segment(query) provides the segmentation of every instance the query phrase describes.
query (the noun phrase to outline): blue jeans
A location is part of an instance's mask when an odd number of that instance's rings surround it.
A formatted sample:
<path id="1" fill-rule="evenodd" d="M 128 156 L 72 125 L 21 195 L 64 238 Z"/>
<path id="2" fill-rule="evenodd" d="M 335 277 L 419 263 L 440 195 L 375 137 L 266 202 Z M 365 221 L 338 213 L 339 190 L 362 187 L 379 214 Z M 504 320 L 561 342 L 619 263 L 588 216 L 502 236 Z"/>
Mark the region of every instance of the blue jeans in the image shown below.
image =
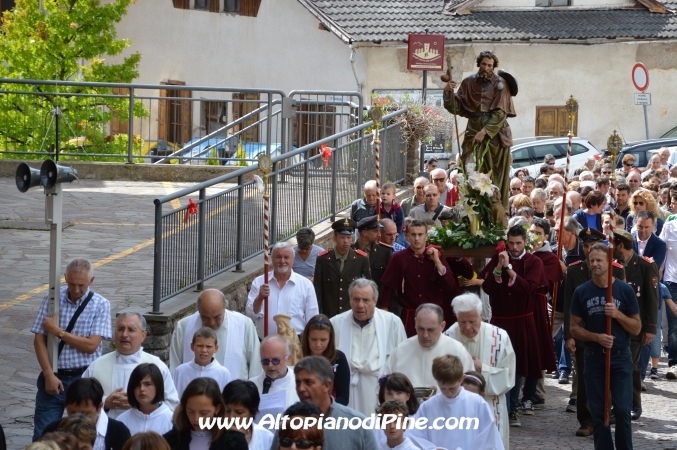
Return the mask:
<path id="1" fill-rule="evenodd" d="M 646 376 L 646 370 L 651 357 L 660 358 L 660 345 L 662 338 L 661 330 L 662 310 L 660 307 L 658 313 L 658 321 L 657 332 L 652 342 L 643 346 L 640 353 L 639 366 L 641 374 L 641 379 L 644 380 Z M 659 298 L 659 307 L 663 300 Z"/>
<path id="2" fill-rule="evenodd" d="M 616 449 L 632 450 L 632 434 L 630 412 L 633 393 L 632 376 L 633 366 L 630 348 L 619 350 L 612 350 L 611 363 L 610 390 L 612 403 L 616 420 L 615 430 Z M 605 427 L 603 423 L 604 417 L 604 404 L 605 394 L 604 390 L 605 378 L 605 354 L 599 349 L 586 348 L 584 355 L 585 363 L 584 374 L 589 404 L 594 423 L 594 449 L 599 450 L 609 450 L 614 448 L 610 427 Z"/>
<path id="3" fill-rule="evenodd" d="M 538 379 L 529 377 L 524 377 L 520 375 L 515 375 L 515 385 L 509 392 L 507 395 L 509 402 L 509 411 L 518 411 L 519 407 L 519 394 L 522 387 L 522 381 L 524 381 L 523 395 L 522 400 L 524 401 L 529 400 L 533 402 L 535 394 Z"/>
<path id="4" fill-rule="evenodd" d="M 34 418 L 34 432 L 32 440 L 37 441 L 42 435 L 45 428 L 51 423 L 62 418 L 65 407 L 66 391 L 71 383 L 81 377 L 79 376 L 66 376 L 58 375 L 65 389 L 55 396 L 48 394 L 45 390 L 45 379 L 42 371 L 37 380 L 37 389 Z"/>
<path id="5" fill-rule="evenodd" d="M 566 350 L 565 345 L 565 341 L 563 338 L 563 327 L 561 327 L 554 339 L 554 346 L 556 359 L 558 362 L 558 372 L 565 372 L 568 376 L 572 370 L 572 362 L 570 353 Z"/>
<path id="6" fill-rule="evenodd" d="M 671 310 L 666 307 L 666 312 L 668 324 L 668 365 L 671 367 L 677 364 L 677 317 Z M 669 282 L 665 282 L 673 298 L 673 301 L 677 300 L 677 283 Z"/>

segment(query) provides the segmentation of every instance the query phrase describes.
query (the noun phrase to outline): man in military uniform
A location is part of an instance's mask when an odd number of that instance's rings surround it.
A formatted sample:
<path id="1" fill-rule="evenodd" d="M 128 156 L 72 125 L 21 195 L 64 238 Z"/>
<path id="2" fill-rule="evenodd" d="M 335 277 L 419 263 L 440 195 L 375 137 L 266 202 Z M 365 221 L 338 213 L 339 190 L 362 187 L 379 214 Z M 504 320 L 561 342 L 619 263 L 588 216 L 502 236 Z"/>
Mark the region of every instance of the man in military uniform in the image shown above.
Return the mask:
<path id="1" fill-rule="evenodd" d="M 639 306 L 642 329 L 639 335 L 631 338 L 630 345 L 633 363 L 633 403 L 631 411 L 631 420 L 637 420 L 641 415 L 641 372 L 638 364 L 642 345 L 652 342 L 657 330 L 658 294 L 658 283 L 659 277 L 658 270 L 652 259 L 645 257 L 639 257 L 633 248 L 635 239 L 628 231 L 616 229 L 614 233 L 614 239 L 616 243 L 614 247 L 614 254 L 616 261 L 624 265 L 626 281 L 632 288 L 635 293 Z"/>
<path id="2" fill-rule="evenodd" d="M 370 216 L 364 218 L 358 222 L 357 227 L 359 234 L 359 238 L 351 247 L 356 250 L 360 250 L 368 255 L 372 280 L 376 282 L 380 293 L 381 290 L 381 278 L 387 266 L 393 252 L 392 248 L 378 243 L 379 229 L 383 229 L 383 225 L 380 224 L 376 216 Z"/>
<path id="3" fill-rule="evenodd" d="M 330 318 L 343 312 L 350 310 L 350 301 L 348 288 L 352 281 L 359 278 L 371 278 L 368 255 L 361 250 L 354 250 L 351 246 L 355 229 L 357 225 L 353 220 L 347 218 L 333 223 L 335 249 L 322 251 L 317 257 L 313 281 L 320 310 L 324 314 Z"/>
<path id="4" fill-rule="evenodd" d="M 576 436 L 587 436 L 593 433 L 594 424 L 588 403 L 585 381 L 583 376 L 584 366 L 584 342 L 573 338 L 570 329 L 571 318 L 570 314 L 571 302 L 574 291 L 577 287 L 593 278 L 587 260 L 592 245 L 598 242 L 603 242 L 606 238 L 602 232 L 591 228 L 584 228 L 579 233 L 579 239 L 583 245 L 583 253 L 586 259 L 573 262 L 567 268 L 564 290 L 564 338 L 566 342 L 566 350 L 575 354 L 575 370 L 573 376 L 572 393 L 575 397 L 577 407 L 576 412 L 580 427 L 576 432 Z M 620 280 L 625 281 L 625 273 L 622 263 L 613 262 L 613 277 Z"/>

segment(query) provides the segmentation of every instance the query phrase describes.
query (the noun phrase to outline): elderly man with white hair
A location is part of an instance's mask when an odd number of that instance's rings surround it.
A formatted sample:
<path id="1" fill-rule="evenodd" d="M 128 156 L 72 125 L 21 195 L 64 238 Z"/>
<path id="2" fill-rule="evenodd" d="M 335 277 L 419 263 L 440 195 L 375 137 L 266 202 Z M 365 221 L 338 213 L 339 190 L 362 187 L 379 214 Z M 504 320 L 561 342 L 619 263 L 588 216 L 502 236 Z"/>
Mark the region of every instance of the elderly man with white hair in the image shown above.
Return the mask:
<path id="1" fill-rule="evenodd" d="M 592 171 L 586 170 L 580 173 L 579 177 L 579 181 L 595 181 L 594 174 Z"/>
<path id="2" fill-rule="evenodd" d="M 219 363 L 228 369 L 232 377 L 247 380 L 261 373 L 261 365 L 259 359 L 260 344 L 254 324 L 251 319 L 240 313 L 226 309 L 226 299 L 222 292 L 216 289 L 207 289 L 200 294 L 197 300 L 197 312 L 180 320 L 176 325 L 173 333 L 170 349 L 170 368 L 172 372 L 182 363 L 194 360 L 195 355 L 191 347 L 192 340 L 196 331 L 204 326 L 213 329 L 217 335 L 219 347 L 214 357 Z"/>
<path id="3" fill-rule="evenodd" d="M 481 373 L 486 381 L 486 385 L 484 398 L 492 408 L 496 422 L 505 448 L 509 448 L 509 425 L 506 395 L 514 386 L 516 358 L 510 338 L 505 330 L 482 321 L 482 302 L 476 294 L 468 293 L 456 297 L 452 302 L 452 306 L 457 317 L 458 321 L 445 332 L 446 335 L 460 342 L 472 357 L 474 365 L 474 370 Z"/>
<path id="4" fill-rule="evenodd" d="M 363 193 L 364 193 L 364 197 L 353 202 L 350 209 L 350 218 L 356 222 L 357 222 L 366 217 L 376 215 L 376 209 L 378 202 L 378 197 L 379 199 L 377 184 L 375 180 L 370 180 L 365 183 Z"/>
<path id="5" fill-rule="evenodd" d="M 669 161 L 671 154 L 670 150 L 666 147 L 663 147 L 659 149 L 657 154 L 659 155 L 661 163 L 661 167 L 664 168 L 669 171 L 673 165 L 669 163 Z"/>
<path id="6" fill-rule="evenodd" d="M 649 178 L 651 174 L 662 167 L 661 157 L 658 153 L 654 153 L 651 157 L 649 161 L 648 167 L 641 173 L 641 177 L 642 181 L 644 181 Z"/>
<path id="7" fill-rule="evenodd" d="M 448 207 L 453 207 L 458 199 L 459 197 L 458 189 L 450 183 L 448 182 L 446 170 L 440 168 L 432 171 L 430 177 L 431 177 L 431 181 L 438 189 L 440 193 L 439 202 Z"/>
<path id="8" fill-rule="evenodd" d="M 272 248 L 272 257 L 273 269 L 268 276 L 268 281 L 266 285 L 264 275 L 257 277 L 252 283 L 245 310 L 246 315 L 254 321 L 260 339 L 264 338 L 264 327 L 265 323 L 263 301 L 268 297 L 268 335 L 277 334 L 277 327 L 273 317 L 279 314 L 285 314 L 291 317 L 291 326 L 296 330 L 297 334 L 301 334 L 308 320 L 319 313 L 318 303 L 313 283 L 309 280 L 293 271 L 294 253 L 292 245 L 286 242 L 279 242 Z"/>
<path id="9" fill-rule="evenodd" d="M 571 191 L 567 193 L 567 200 L 572 202 L 571 203 L 572 209 L 574 212 L 581 208 L 582 198 L 580 193 L 576 191 Z M 560 203 L 561 205 L 561 200 Z"/>
<path id="10" fill-rule="evenodd" d="M 546 191 L 548 194 L 550 200 L 554 200 L 557 198 L 561 197 L 564 191 L 563 188 L 563 184 L 557 181 L 550 181 L 547 186 Z"/>

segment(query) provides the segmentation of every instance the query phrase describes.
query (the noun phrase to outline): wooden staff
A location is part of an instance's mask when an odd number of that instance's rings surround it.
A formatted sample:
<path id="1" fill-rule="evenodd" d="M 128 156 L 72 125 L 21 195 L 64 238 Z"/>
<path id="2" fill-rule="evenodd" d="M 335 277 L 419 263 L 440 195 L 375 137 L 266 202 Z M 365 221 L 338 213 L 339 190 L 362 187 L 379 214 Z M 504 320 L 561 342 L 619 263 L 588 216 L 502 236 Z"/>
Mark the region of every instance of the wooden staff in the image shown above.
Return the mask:
<path id="1" fill-rule="evenodd" d="M 610 395 L 610 375 L 611 353 L 611 349 L 606 349 L 605 356 L 605 383 L 604 387 L 605 391 L 604 404 L 604 426 L 609 426 L 610 418 L 610 404 L 611 400 Z M 613 237 L 613 224 L 609 232 L 608 243 L 608 275 L 607 298 L 607 302 L 613 302 L 613 291 L 612 287 L 613 279 L 613 248 L 614 244 Z M 611 336 L 612 330 L 612 320 L 610 316 L 606 316 L 606 334 Z"/>
<path id="2" fill-rule="evenodd" d="M 270 198 L 268 190 L 268 179 L 269 175 L 272 170 L 272 161 L 269 154 L 267 153 L 259 156 L 259 170 L 263 173 L 264 189 L 263 199 L 264 201 L 264 240 L 263 244 L 264 250 L 264 283 L 267 285 L 269 281 L 269 209 Z M 264 337 L 268 336 L 268 296 L 263 299 L 264 305 Z"/>
<path id="3" fill-rule="evenodd" d="M 459 134 L 457 118 L 456 109 L 456 103 L 454 97 L 453 99 L 454 93 L 452 89 L 452 98 L 453 112 L 455 125 L 455 129 L 457 144 L 457 148 L 460 156 L 461 150 Z M 451 55 L 447 53 L 446 57 L 447 67 L 447 72 L 439 78 L 446 83 L 452 81 L 452 70 L 453 68 L 451 64 Z"/>
<path id="4" fill-rule="evenodd" d="M 377 191 L 377 200 L 376 211 L 377 219 L 380 223 L 381 215 L 381 199 L 380 176 L 380 146 L 381 142 L 379 136 L 379 131 L 383 115 L 379 107 L 371 107 L 370 116 L 374 123 L 374 138 L 373 142 L 374 148 L 375 170 L 375 176 Z"/>

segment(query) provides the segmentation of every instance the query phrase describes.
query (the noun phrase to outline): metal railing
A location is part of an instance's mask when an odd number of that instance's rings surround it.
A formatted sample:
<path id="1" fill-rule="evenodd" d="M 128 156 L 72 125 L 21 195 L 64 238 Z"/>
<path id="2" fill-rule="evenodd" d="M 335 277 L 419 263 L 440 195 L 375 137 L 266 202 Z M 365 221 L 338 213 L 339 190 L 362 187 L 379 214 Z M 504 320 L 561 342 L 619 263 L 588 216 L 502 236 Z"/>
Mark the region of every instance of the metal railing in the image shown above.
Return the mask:
<path id="1" fill-rule="evenodd" d="M 159 312 L 161 302 L 179 293 L 194 287 L 201 291 L 205 280 L 231 269 L 241 270 L 243 262 L 263 253 L 263 201 L 260 182 L 255 176 L 259 166 L 255 164 L 155 200 L 155 236 L 154 261 L 153 312 Z M 270 244 L 291 238 L 299 228 L 314 225 L 327 219 L 334 220 L 336 214 L 350 207 L 351 203 L 362 196 L 362 185 L 374 175 L 372 144 L 373 135 L 363 133 L 374 124 L 370 122 L 354 126 L 272 158 L 273 170 L 269 176 L 271 201 L 270 224 Z M 406 143 L 401 140 L 400 123 L 392 120 L 407 111 L 402 110 L 383 116 L 380 133 L 382 166 L 386 169 L 384 181 L 403 182 L 406 175 Z M 178 209 L 164 210 L 166 204 L 179 198 L 187 203 L 190 198 L 198 207 L 194 216 L 187 214 L 192 207 L 187 204 Z M 333 149 L 331 158 L 325 162 L 320 148 L 324 143 Z"/>
<path id="2" fill-rule="evenodd" d="M 258 154 L 265 152 L 268 146 L 272 155 L 281 154 L 360 124 L 363 101 L 358 92 L 293 91 L 288 95 L 279 90 L 226 87 L 186 86 L 171 81 L 161 85 L 0 79 L 0 157 L 35 159 L 115 161 L 133 163 L 215 164 L 245 166 L 256 161 Z"/>

